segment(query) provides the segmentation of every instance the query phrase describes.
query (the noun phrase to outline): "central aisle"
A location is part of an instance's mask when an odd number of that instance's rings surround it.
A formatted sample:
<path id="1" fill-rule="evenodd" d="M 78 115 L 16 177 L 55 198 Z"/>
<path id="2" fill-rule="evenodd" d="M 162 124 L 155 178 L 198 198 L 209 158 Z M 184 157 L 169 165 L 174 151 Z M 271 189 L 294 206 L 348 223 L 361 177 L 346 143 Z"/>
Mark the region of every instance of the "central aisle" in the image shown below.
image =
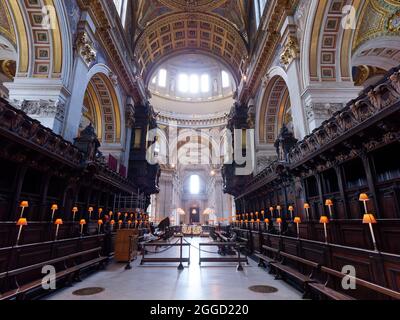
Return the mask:
<path id="1" fill-rule="evenodd" d="M 182 271 L 177 271 L 177 264 L 150 264 L 140 265 L 141 255 L 133 262 L 131 270 L 125 270 L 125 264 L 111 263 L 105 270 L 98 272 L 69 288 L 63 289 L 46 298 L 50 300 L 182 300 L 300 300 L 303 295 L 284 282 L 276 280 L 264 270 L 258 267 L 256 263 L 249 258 L 250 265 L 243 265 L 244 271 L 236 271 L 236 263 L 206 263 L 199 266 L 198 261 L 198 243 L 209 241 L 203 238 L 185 238 L 192 244 L 191 253 L 191 264 Z M 89 287 L 101 287 L 106 290 L 98 294 L 90 296 L 79 296 L 73 295 L 74 291 Z M 275 293 L 260 293 L 252 292 L 249 287 L 258 285 L 274 287 L 279 290 Z M 172 248 L 156 257 L 173 257 L 178 256 L 179 248 Z M 219 257 L 215 254 L 202 253 L 202 256 Z M 217 247 L 205 247 L 207 251 L 216 251 Z M 187 253 L 187 249 L 184 249 L 184 257 Z M 173 239 L 171 243 L 177 241 Z"/>

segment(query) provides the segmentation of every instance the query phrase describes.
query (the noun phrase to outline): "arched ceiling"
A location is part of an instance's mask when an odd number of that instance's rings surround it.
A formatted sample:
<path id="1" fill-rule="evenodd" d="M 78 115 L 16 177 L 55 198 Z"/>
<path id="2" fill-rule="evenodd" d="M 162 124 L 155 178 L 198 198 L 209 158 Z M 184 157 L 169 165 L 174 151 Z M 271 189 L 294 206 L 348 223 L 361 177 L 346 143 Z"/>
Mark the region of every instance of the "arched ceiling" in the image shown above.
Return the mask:
<path id="1" fill-rule="evenodd" d="M 205 12 L 214 14 L 227 21 L 235 27 L 247 39 L 247 12 L 248 0 L 138 0 L 137 11 L 137 19 L 139 30 L 142 31 L 155 20 L 167 14 L 182 12 Z"/>
<path id="2" fill-rule="evenodd" d="M 164 15 L 157 19 L 147 26 L 140 36 L 136 44 L 135 53 L 138 60 L 142 77 L 148 82 L 150 76 L 159 63 L 172 56 L 187 52 L 194 53 L 203 53 L 211 55 L 225 64 L 230 70 L 235 79 L 239 82 L 243 60 L 247 59 L 247 49 L 246 42 L 234 25 L 217 15 L 212 13 L 196 12 L 180 12 Z"/>

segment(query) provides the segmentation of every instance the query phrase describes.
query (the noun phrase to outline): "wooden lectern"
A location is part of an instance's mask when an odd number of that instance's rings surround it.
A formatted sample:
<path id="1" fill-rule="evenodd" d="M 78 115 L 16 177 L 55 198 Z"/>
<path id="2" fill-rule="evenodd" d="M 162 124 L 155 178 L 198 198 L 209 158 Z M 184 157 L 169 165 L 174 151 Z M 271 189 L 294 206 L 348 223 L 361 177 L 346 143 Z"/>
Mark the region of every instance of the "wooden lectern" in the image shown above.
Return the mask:
<path id="1" fill-rule="evenodd" d="M 120 262 L 128 262 L 132 261 L 135 256 L 137 255 L 139 230 L 137 229 L 122 229 L 117 231 L 115 246 L 115 253 L 114 257 L 115 261 Z"/>

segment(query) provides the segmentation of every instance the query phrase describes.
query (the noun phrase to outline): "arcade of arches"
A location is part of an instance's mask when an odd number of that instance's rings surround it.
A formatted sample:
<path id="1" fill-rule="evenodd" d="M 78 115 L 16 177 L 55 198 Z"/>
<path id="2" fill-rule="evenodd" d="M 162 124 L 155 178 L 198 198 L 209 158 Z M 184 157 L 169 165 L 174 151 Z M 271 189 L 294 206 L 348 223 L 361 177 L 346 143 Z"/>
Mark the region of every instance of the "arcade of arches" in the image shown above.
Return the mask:
<path id="1" fill-rule="evenodd" d="M 208 269 L 202 283 L 195 280 L 201 268 L 191 264 L 177 283 L 156 292 L 145 290 L 159 283 L 144 263 L 133 276 L 117 280 L 101 271 L 79 284 L 80 288 L 102 285 L 106 290 L 95 298 L 250 299 L 301 299 L 303 293 L 310 299 L 400 299 L 400 167 L 395 155 L 399 148 L 400 126 L 400 4 L 394 0 L 239 0 L 201 1 L 159 0 L 0 0 L 0 299 L 28 299 L 43 296 L 39 270 L 45 265 L 55 265 L 60 287 L 101 263 L 113 274 L 122 268 L 117 262 L 129 249 L 121 242 L 130 233 L 140 248 L 182 235 L 199 251 L 199 242 L 237 241 L 247 262 L 240 283 L 236 269 L 222 277 L 217 269 Z M 346 291 L 340 286 L 342 267 L 348 265 L 356 267 L 357 290 Z M 236 249 L 221 245 L 206 257 L 233 257 L 220 262 L 224 268 L 235 260 Z M 255 284 L 273 286 L 278 292 L 270 294 L 250 292 L 247 288 Z M 67 288 L 45 295 L 51 299 L 72 299 L 72 289 Z M 174 247 L 155 255 L 156 262 L 167 262 L 179 249 Z M 175 273 L 158 265 L 160 277 L 170 277 Z M 275 280 L 270 273 L 275 273 L 285 281 Z"/>

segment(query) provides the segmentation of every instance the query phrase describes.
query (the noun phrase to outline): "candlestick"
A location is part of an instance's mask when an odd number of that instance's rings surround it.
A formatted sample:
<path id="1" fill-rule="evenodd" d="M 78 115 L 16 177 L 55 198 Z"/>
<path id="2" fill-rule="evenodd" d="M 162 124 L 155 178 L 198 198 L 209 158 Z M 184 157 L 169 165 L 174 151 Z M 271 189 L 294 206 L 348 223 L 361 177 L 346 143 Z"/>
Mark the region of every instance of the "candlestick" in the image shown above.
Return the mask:
<path id="1" fill-rule="evenodd" d="M 29 207 L 29 202 L 27 201 L 21 201 L 20 205 L 21 209 L 20 218 L 22 218 L 23 217 L 24 209 L 28 207 Z"/>
<path id="2" fill-rule="evenodd" d="M 100 208 L 98 210 L 98 219 L 101 219 L 101 217 L 103 210 L 104 209 Z"/>
<path id="3" fill-rule="evenodd" d="M 62 219 L 57 219 L 55 222 L 56 227 L 55 240 L 56 241 L 58 237 L 58 234 L 60 225 L 64 224 L 63 223 Z"/>
<path id="4" fill-rule="evenodd" d="M 279 216 L 280 219 L 281 217 L 281 206 L 278 205 L 277 208 Z"/>
<path id="5" fill-rule="evenodd" d="M 272 207 L 269 208 L 271 215 L 271 219 L 275 218 L 274 217 L 274 208 Z"/>
<path id="6" fill-rule="evenodd" d="M 128 220 L 128 228 L 129 230 L 132 223 L 132 221 L 130 220 Z"/>
<path id="7" fill-rule="evenodd" d="M 23 227 L 23 226 L 27 226 L 28 224 L 27 219 L 25 218 L 21 218 L 17 221 L 16 225 L 19 226 L 19 229 L 16 242 L 16 246 L 18 246 L 18 245 L 20 238 Z"/>
<path id="8" fill-rule="evenodd" d="M 118 221 L 119 227 L 120 230 L 121 228 L 121 224 L 122 226 L 123 222 L 124 221 L 120 220 Z"/>
<path id="9" fill-rule="evenodd" d="M 111 231 L 114 231 L 115 220 L 111 220 L 110 223 L 111 227 Z"/>
<path id="10" fill-rule="evenodd" d="M 52 211 L 51 222 L 53 222 L 54 218 L 55 211 L 58 210 L 58 206 L 57 204 L 53 204 L 51 208 Z"/>
<path id="11" fill-rule="evenodd" d="M 327 229 L 327 225 L 329 222 L 329 218 L 326 216 L 321 216 L 320 221 L 324 226 L 325 243 L 328 244 L 328 238 Z"/>
<path id="12" fill-rule="evenodd" d="M 265 219 L 265 212 L 263 209 L 261 212 L 262 215 L 262 219 Z"/>

